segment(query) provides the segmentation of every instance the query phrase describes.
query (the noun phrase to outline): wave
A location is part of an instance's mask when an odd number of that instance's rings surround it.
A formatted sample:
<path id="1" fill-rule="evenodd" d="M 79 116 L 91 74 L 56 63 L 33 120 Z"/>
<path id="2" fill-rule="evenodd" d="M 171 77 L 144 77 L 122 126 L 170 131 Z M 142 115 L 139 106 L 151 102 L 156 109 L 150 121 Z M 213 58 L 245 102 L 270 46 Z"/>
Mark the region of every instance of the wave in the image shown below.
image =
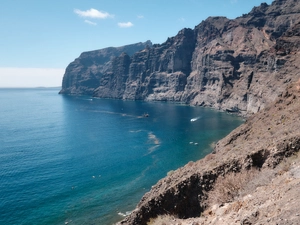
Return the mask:
<path id="1" fill-rule="evenodd" d="M 123 117 L 135 118 L 138 119 L 145 118 L 145 116 L 143 115 L 137 115 L 129 114 L 121 112 L 117 112 L 104 110 L 86 110 L 85 108 L 81 110 L 84 111 L 88 111 L 97 113 L 110 114 L 115 115 L 119 115 Z M 88 100 L 90 99 L 85 99 Z"/>
<path id="2" fill-rule="evenodd" d="M 150 147 L 148 151 L 148 155 L 149 154 L 155 151 L 160 145 L 156 145 L 151 147 Z"/>
<path id="3" fill-rule="evenodd" d="M 137 133 L 145 131 L 143 130 L 139 129 L 141 130 L 131 130 L 128 132 L 133 133 Z"/>
<path id="4" fill-rule="evenodd" d="M 131 214 L 132 212 L 133 211 L 128 211 L 124 213 L 120 212 L 118 212 L 118 216 L 119 215 L 123 217 L 125 217 Z"/>
<path id="5" fill-rule="evenodd" d="M 89 101 L 93 101 L 93 99 L 91 98 L 85 98 L 81 100 Z"/>
<path id="6" fill-rule="evenodd" d="M 148 138 L 149 142 L 154 143 L 152 144 L 159 145 L 160 144 L 160 140 L 156 137 L 156 135 L 151 132 L 148 133 Z"/>

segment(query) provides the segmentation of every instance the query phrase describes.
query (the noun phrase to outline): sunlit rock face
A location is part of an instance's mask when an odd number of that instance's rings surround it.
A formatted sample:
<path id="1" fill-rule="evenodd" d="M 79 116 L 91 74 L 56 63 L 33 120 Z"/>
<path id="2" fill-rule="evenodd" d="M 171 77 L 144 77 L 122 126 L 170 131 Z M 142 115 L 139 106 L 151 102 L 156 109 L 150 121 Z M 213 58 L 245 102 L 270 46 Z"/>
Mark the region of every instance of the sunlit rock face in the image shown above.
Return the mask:
<path id="1" fill-rule="evenodd" d="M 254 9 L 249 13 L 233 20 L 222 17 L 210 17 L 192 29 L 182 29 L 176 36 L 169 38 L 164 43 L 152 45 L 151 41 L 117 48 L 110 48 L 84 53 L 67 67 L 63 82 L 61 94 L 89 95 L 104 98 L 156 101 L 173 101 L 196 105 L 207 106 L 245 115 L 257 112 L 271 102 L 285 89 L 287 84 L 296 80 L 297 66 L 294 60 L 299 46 L 299 31 L 300 11 L 299 3 L 293 0 L 275 1 L 270 5 L 264 3 Z"/>

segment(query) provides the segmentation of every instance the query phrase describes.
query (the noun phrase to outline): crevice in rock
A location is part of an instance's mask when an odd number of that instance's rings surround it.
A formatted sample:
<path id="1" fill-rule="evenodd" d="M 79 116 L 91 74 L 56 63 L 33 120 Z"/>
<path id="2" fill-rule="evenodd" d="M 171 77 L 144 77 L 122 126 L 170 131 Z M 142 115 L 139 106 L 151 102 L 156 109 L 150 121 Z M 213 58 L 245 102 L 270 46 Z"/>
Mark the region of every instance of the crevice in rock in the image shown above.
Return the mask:
<path id="1" fill-rule="evenodd" d="M 250 156 L 252 160 L 252 165 L 253 167 L 262 168 L 263 165 L 267 159 L 270 154 L 271 153 L 267 150 L 261 150 L 257 152 L 256 152 Z"/>

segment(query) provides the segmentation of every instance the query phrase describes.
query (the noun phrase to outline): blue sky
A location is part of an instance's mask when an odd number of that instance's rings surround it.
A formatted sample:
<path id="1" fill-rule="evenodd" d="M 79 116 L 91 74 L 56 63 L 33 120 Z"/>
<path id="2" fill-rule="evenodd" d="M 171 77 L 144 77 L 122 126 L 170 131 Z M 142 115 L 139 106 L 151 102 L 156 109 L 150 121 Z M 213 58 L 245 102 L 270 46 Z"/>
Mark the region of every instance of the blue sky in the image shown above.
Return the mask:
<path id="1" fill-rule="evenodd" d="M 0 10 L 0 87 L 39 86 L 60 86 L 64 70 L 69 63 L 79 56 L 81 52 L 113 46 L 120 46 L 150 40 L 154 43 L 163 43 L 167 38 L 176 35 L 183 27 L 193 28 L 209 16 L 225 16 L 232 19 L 250 11 L 254 7 L 264 2 L 271 4 L 272 0 L 161 0 L 51 0 L 15 0 L 11 1 L 5 0 L 0 0 L 1 5 Z"/>

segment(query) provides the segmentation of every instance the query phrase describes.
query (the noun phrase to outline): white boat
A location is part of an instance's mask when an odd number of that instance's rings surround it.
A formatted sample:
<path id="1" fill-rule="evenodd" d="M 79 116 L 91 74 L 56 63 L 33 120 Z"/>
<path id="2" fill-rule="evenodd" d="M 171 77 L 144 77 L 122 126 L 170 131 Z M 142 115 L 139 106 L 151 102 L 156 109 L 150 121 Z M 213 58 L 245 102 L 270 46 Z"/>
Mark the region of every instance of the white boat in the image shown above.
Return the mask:
<path id="1" fill-rule="evenodd" d="M 201 118 L 201 116 L 193 118 L 189 121 L 193 122 Z"/>

